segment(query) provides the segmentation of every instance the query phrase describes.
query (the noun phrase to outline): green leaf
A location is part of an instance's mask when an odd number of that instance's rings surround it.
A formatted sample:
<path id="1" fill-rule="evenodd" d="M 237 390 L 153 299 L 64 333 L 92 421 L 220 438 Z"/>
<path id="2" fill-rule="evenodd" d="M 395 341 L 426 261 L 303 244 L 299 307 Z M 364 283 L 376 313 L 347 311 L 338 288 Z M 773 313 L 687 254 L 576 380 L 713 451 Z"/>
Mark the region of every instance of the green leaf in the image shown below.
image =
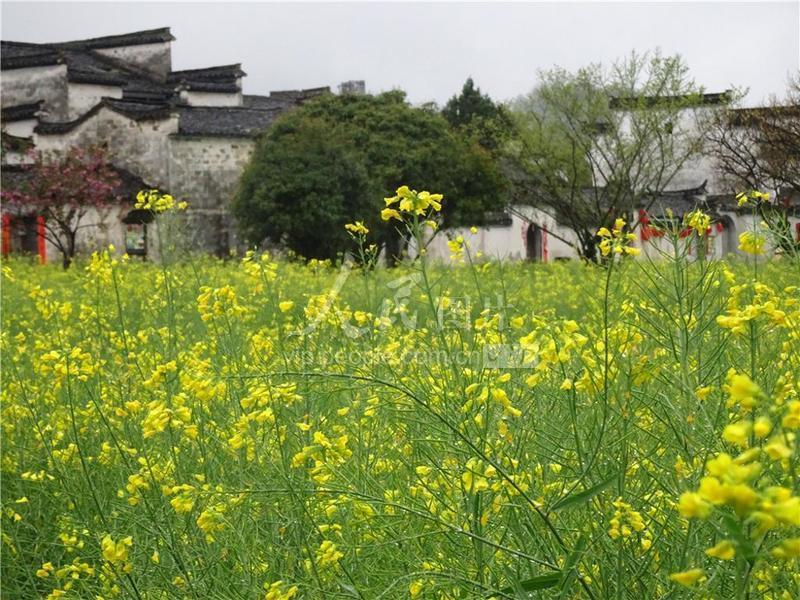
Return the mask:
<path id="1" fill-rule="evenodd" d="M 617 478 L 617 474 L 615 474 L 598 484 L 582 491 L 574 493 L 561 499 L 554 504 L 551 508 L 552 511 L 563 509 L 578 504 L 582 504 L 612 484 Z"/>
<path id="2" fill-rule="evenodd" d="M 555 571 L 517 582 L 515 585 L 499 590 L 504 594 L 510 594 L 516 591 L 532 591 L 544 589 L 556 586 L 562 578 L 562 571 Z"/>
<path id="3" fill-rule="evenodd" d="M 559 600 L 566 598 L 568 592 L 577 574 L 576 567 L 586 547 L 586 533 L 581 533 L 577 543 L 565 562 L 564 569 L 562 572 L 562 577 L 559 583 L 560 592 L 559 596 Z"/>

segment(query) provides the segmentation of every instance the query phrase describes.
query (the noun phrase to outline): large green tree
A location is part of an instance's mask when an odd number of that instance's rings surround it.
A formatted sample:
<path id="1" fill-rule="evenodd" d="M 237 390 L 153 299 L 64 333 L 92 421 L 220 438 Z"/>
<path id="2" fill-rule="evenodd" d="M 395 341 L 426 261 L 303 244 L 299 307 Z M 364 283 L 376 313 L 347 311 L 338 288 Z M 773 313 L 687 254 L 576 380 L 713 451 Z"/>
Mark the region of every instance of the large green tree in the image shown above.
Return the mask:
<path id="1" fill-rule="evenodd" d="M 332 258 L 350 247 L 344 224 L 357 220 L 364 221 L 371 230 L 371 239 L 388 250 L 391 256 L 397 255 L 402 243 L 394 227 L 379 220 L 384 198 L 402 184 L 445 194 L 442 225 L 481 224 L 486 212 L 503 206 L 500 192 L 503 180 L 492 154 L 474 139 L 455 129 L 437 111 L 411 107 L 400 90 L 376 95 L 324 95 L 281 117 L 262 137 L 241 179 L 232 208 L 245 238 L 254 244 L 266 240 L 284 244 L 305 257 Z"/>
<path id="2" fill-rule="evenodd" d="M 597 228 L 611 225 L 615 218 L 628 215 L 637 207 L 648 208 L 671 186 L 680 172 L 703 151 L 706 131 L 712 115 L 707 109 L 712 98 L 705 95 L 689 76 L 687 65 L 679 56 L 664 57 L 656 53 L 630 56 L 606 68 L 598 64 L 571 72 L 558 68 L 541 73 L 538 87 L 513 105 L 517 134 L 508 146 L 510 175 L 517 202 L 535 205 L 574 231 L 577 238 L 576 249 L 587 260 L 597 260 Z"/>
<path id="3" fill-rule="evenodd" d="M 470 76 L 465 82 L 460 93 L 449 100 L 442 110 L 442 114 L 449 123 L 463 134 L 472 138 L 495 155 L 508 140 L 513 130 L 513 123 L 509 113 L 505 106 L 494 102 L 489 95 L 482 93 Z"/>

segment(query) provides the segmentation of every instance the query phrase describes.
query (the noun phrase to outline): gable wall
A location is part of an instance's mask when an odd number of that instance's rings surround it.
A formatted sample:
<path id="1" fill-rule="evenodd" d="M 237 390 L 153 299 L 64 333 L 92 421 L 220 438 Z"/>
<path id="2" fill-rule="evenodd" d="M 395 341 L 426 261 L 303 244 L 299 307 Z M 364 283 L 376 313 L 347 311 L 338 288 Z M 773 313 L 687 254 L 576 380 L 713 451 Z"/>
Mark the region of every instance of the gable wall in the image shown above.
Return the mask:
<path id="1" fill-rule="evenodd" d="M 178 121 L 177 116 L 159 121 L 135 121 L 104 107 L 97 113 L 70 131 L 62 134 L 52 135 L 36 134 L 36 146 L 43 151 L 61 151 L 74 146 L 106 143 L 112 160 L 117 165 L 131 171 L 153 185 L 169 189 L 169 167 L 170 163 L 168 139 L 168 135 L 177 131 Z"/>
<path id="2" fill-rule="evenodd" d="M 69 120 L 73 120 L 78 118 L 87 112 L 97 104 L 103 97 L 122 98 L 122 88 L 117 86 L 77 83 L 70 82 L 68 85 L 68 106 Z"/>
<path id="3" fill-rule="evenodd" d="M 166 79 L 172 68 L 171 57 L 171 42 L 166 42 L 159 43 L 98 49 L 94 50 L 98 54 L 129 63 L 145 70 L 160 79 Z"/>
<path id="4" fill-rule="evenodd" d="M 67 68 L 64 64 L 17 69 L 3 70 L 0 79 L 2 86 L 2 107 L 33 103 L 41 99 L 45 101 L 43 108 L 48 114 L 43 116 L 43 120 L 50 121 L 66 121 L 68 116 L 68 97 Z"/>

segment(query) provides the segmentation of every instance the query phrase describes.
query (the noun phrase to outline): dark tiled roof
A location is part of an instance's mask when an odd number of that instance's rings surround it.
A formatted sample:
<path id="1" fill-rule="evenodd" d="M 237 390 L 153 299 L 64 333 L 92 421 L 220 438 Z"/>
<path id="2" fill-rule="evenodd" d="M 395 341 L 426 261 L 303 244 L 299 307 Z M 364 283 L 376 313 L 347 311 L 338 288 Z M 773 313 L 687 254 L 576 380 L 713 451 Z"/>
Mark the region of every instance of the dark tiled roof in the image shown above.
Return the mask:
<path id="1" fill-rule="evenodd" d="M 279 98 L 284 98 L 303 101 L 326 93 L 330 93 L 330 87 L 324 86 L 325 87 L 311 88 L 299 90 L 270 91 L 270 97 Z"/>
<path id="2" fill-rule="evenodd" d="M 260 109 L 264 109 L 268 110 L 273 109 L 285 109 L 295 105 L 294 99 L 288 98 L 282 98 L 270 96 L 258 95 L 250 95 L 246 94 L 242 96 L 243 106 L 247 108 Z"/>
<path id="3" fill-rule="evenodd" d="M 35 129 L 36 133 L 47 135 L 60 134 L 70 131 L 99 112 L 104 106 L 131 119 L 138 121 L 153 120 L 161 120 L 169 117 L 172 109 L 170 104 L 162 102 L 156 103 L 138 102 L 121 99 L 115 99 L 106 97 L 76 120 L 65 122 L 51 123 L 41 122 Z"/>
<path id="4" fill-rule="evenodd" d="M 236 64 L 197 69 L 174 71 L 168 76 L 168 81 L 189 90 L 196 91 L 224 93 L 238 93 L 240 89 L 239 79 L 247 74 L 241 68 L 241 64 Z"/>
<path id="5" fill-rule="evenodd" d="M 43 101 L 41 100 L 33 103 L 11 106 L 2 108 L 1 118 L 3 122 L 10 122 L 24 120 L 35 119 L 42 107 Z"/>
<path id="6" fill-rule="evenodd" d="M 1 46 L 2 70 L 21 68 L 54 65 L 64 61 L 63 53 L 69 51 L 87 52 L 93 50 L 167 42 L 175 39 L 171 34 L 169 28 L 156 29 L 102 37 L 59 43 L 38 44 L 19 42 L 3 41 Z M 95 83 L 93 80 L 88 82 Z"/>
<path id="7" fill-rule="evenodd" d="M 685 102 L 689 105 L 693 106 L 714 105 L 722 105 L 730 103 L 732 99 L 732 93 L 729 89 L 725 91 L 717 93 L 708 93 L 693 95 L 671 96 L 651 96 L 629 97 L 614 97 L 610 98 L 609 103 L 610 108 L 615 109 L 625 109 L 648 108 L 664 103 L 676 103 Z"/>
<path id="8" fill-rule="evenodd" d="M 271 109 L 286 109 L 297 106 L 310 99 L 325 93 L 330 93 L 330 87 L 322 87 L 300 90 L 272 91 L 269 96 L 261 95 L 243 95 L 243 106 L 250 108 Z"/>
<path id="9" fill-rule="evenodd" d="M 2 68 L 6 69 L 39 66 L 62 63 L 67 65 L 68 79 L 72 82 L 116 86 L 126 88 L 143 88 L 163 93 L 173 93 L 175 87 L 156 80 L 149 73 L 129 63 L 105 56 L 91 50 L 67 44 L 47 45 L 10 42 L 2 42 Z"/>
<path id="10" fill-rule="evenodd" d="M 247 75 L 241 68 L 241 62 L 234 64 L 176 71 L 172 71 L 169 76 L 169 81 L 198 80 L 214 81 L 218 80 L 233 79 Z"/>
<path id="11" fill-rule="evenodd" d="M 154 29 L 128 33 L 53 44 L 50 45 L 61 48 L 70 49 L 90 50 L 123 47 L 159 43 L 170 42 L 176 39 L 171 35 L 169 27 Z"/>
<path id="12" fill-rule="evenodd" d="M 113 110 L 130 118 L 138 121 L 147 120 L 158 120 L 166 118 L 170 115 L 172 108 L 170 104 L 162 102 L 139 102 L 122 99 L 103 98 L 103 104 Z"/>
<path id="13" fill-rule="evenodd" d="M 267 128 L 280 113 L 280 109 L 267 110 L 238 107 L 194 107 L 184 106 L 178 108 L 179 118 L 179 136 L 214 137 L 254 137 Z"/>
<path id="14" fill-rule="evenodd" d="M 794 105 L 788 105 L 784 106 L 773 106 L 730 109 L 728 112 L 728 116 L 732 125 L 741 126 L 755 125 L 762 122 L 767 119 L 781 120 L 782 119 L 796 119 L 800 118 L 800 106 Z"/>
<path id="15" fill-rule="evenodd" d="M 102 60 L 95 53 L 70 50 L 66 50 L 63 54 L 68 67 L 68 79 L 73 82 L 117 86 L 121 87 L 125 85 L 132 75 Z"/>
<path id="16" fill-rule="evenodd" d="M 153 104 L 158 103 L 164 104 L 172 101 L 176 98 L 174 92 L 170 89 L 138 84 L 127 85 L 123 89 L 123 99 L 133 102 L 149 103 Z"/>
<path id="17" fill-rule="evenodd" d="M 253 137 L 268 127 L 278 114 L 321 94 L 331 92 L 327 87 L 272 92 L 269 96 L 244 95 L 242 107 L 194 107 L 181 104 L 178 92 L 182 90 L 235 94 L 241 92 L 241 77 L 246 76 L 239 63 L 235 64 L 171 72 L 165 81 L 160 81 L 141 69 L 122 60 L 100 54 L 95 50 L 124 46 L 173 41 L 168 27 L 154 30 L 55 44 L 36 44 L 3 42 L 3 69 L 8 64 L 29 65 L 66 63 L 69 81 L 121 87 L 122 98 L 105 98 L 76 120 L 58 123 L 39 123 L 35 132 L 45 135 L 54 135 L 68 132 L 97 113 L 104 107 L 137 121 L 166 119 L 177 109 L 180 119 L 178 136 Z"/>
<path id="18" fill-rule="evenodd" d="M 23 68 L 46 66 L 59 64 L 63 59 L 58 51 L 47 46 L 27 43 L 2 41 L 0 44 L 0 69 L 7 70 Z"/>
<path id="19" fill-rule="evenodd" d="M 186 81 L 180 84 L 183 88 L 190 91 L 235 94 L 241 91 L 240 88 L 235 81 L 231 82 L 218 82 L 196 81 Z"/>

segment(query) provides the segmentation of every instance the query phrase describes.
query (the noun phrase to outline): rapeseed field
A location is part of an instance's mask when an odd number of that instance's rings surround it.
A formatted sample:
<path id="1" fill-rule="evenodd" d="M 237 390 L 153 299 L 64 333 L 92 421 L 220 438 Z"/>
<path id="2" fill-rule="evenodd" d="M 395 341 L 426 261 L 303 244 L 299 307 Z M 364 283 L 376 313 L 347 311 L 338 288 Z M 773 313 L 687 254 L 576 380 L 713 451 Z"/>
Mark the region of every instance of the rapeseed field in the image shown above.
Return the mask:
<path id="1" fill-rule="evenodd" d="M 375 251 L 361 222 L 347 227 L 358 244 L 357 260 L 340 264 L 279 260 L 260 252 L 225 261 L 203 257 L 147 264 L 101 251 L 68 271 L 18 260 L 4 261 L 2 289 L 2 590 L 6 598 L 230 598 L 278 600 L 324 598 L 738 598 L 800 598 L 800 508 L 797 433 L 800 423 L 800 267 L 797 259 L 751 255 L 728 262 L 693 256 L 692 236 L 702 236 L 708 223 L 694 214 L 691 236 L 666 231 L 671 249 L 657 260 L 635 258 L 624 221 L 599 232 L 604 263 L 504 264 L 476 257 L 463 237 L 450 242 L 457 266 L 435 265 L 421 256 L 392 269 L 374 268 Z M 401 188 L 387 203 L 384 218 L 407 228 L 412 237 L 431 227 L 442 197 Z"/>

